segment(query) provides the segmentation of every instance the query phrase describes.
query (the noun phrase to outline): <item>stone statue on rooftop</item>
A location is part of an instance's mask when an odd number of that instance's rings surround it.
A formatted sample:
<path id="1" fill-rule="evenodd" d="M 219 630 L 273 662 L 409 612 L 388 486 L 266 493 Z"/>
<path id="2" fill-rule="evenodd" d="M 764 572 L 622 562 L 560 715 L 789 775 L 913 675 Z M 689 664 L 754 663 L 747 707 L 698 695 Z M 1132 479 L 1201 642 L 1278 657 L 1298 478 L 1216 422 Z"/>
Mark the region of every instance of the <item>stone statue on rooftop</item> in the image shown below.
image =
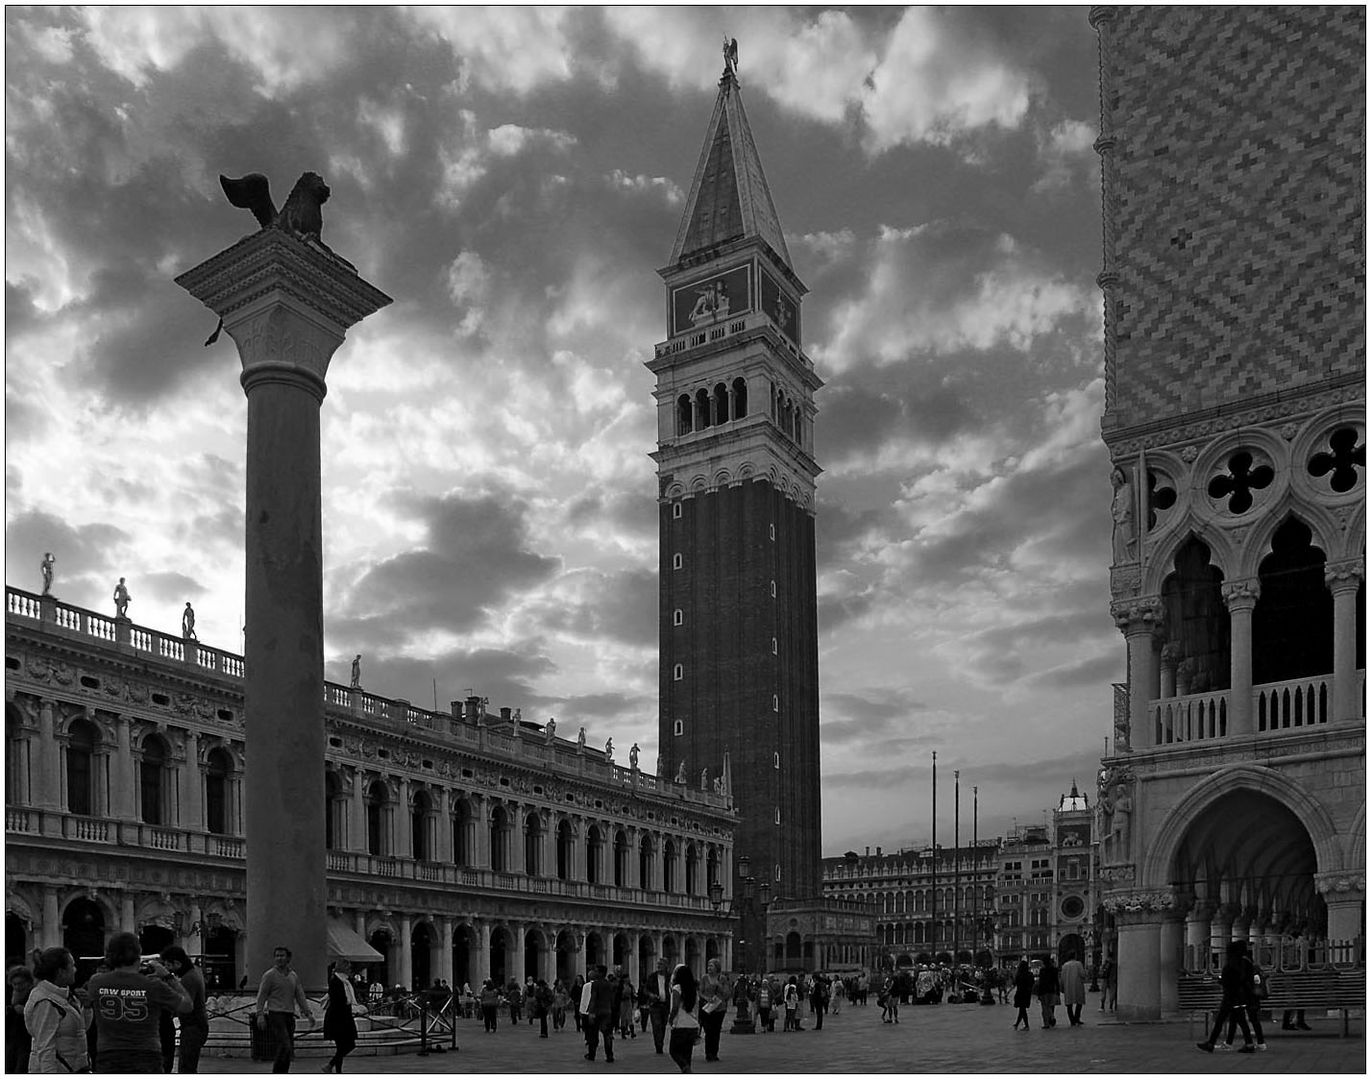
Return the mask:
<path id="1" fill-rule="evenodd" d="M 116 618 L 127 618 L 127 608 L 131 598 L 126 586 L 124 577 L 120 577 L 118 582 L 114 589 L 113 598 L 116 608 Z"/>
<path id="2" fill-rule="evenodd" d="M 182 616 L 182 634 L 185 639 L 199 641 L 195 629 L 195 614 L 191 602 L 187 600 Z"/>
<path id="3" fill-rule="evenodd" d="M 701 769 L 700 778 L 700 791 L 708 790 L 709 778 L 708 767 L 706 767 Z"/>
<path id="4" fill-rule="evenodd" d="M 586 742 L 586 731 L 583 725 L 579 730 L 577 740 L 579 750 L 584 750 Z"/>
<path id="5" fill-rule="evenodd" d="M 52 552 L 47 552 L 44 556 L 41 565 L 41 569 L 43 585 L 42 592 L 43 595 L 51 595 L 51 589 L 54 573 L 55 560 Z"/>
<path id="6" fill-rule="evenodd" d="M 1113 562 L 1118 565 L 1136 560 L 1134 545 L 1135 534 L 1133 489 L 1123 468 L 1116 467 L 1112 470 L 1110 478 L 1113 491 L 1111 510 L 1113 524 L 1112 539 L 1112 552 Z"/>
<path id="7" fill-rule="evenodd" d="M 555 718 L 550 717 L 545 726 L 545 743 L 552 744 L 555 738 L 556 726 Z"/>
<path id="8" fill-rule="evenodd" d="M 640 750 L 637 742 L 633 743 L 629 752 L 629 761 L 631 768 L 638 769 Z"/>
<path id="9" fill-rule="evenodd" d="M 686 762 L 682 759 L 675 777 L 675 783 L 682 784 L 686 783 Z"/>
<path id="10" fill-rule="evenodd" d="M 611 737 L 607 739 L 604 751 L 606 758 L 612 760 L 614 748 L 613 743 L 613 738 Z"/>
<path id="11" fill-rule="evenodd" d="M 723 50 L 726 63 L 726 69 L 732 71 L 736 72 L 738 61 L 738 48 L 736 39 L 727 37 L 724 39 Z"/>
<path id="12" fill-rule="evenodd" d="M 351 664 L 351 671 L 350 686 L 354 689 L 360 688 L 360 668 L 361 654 L 356 654 Z"/>

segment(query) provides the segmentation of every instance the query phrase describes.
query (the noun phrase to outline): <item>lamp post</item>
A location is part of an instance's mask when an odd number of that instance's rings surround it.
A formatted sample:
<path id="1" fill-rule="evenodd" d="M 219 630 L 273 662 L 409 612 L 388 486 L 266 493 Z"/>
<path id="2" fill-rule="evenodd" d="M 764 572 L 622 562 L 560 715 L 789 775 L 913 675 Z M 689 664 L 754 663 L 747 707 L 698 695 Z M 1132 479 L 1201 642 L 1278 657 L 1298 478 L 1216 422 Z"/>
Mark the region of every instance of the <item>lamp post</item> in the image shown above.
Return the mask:
<path id="1" fill-rule="evenodd" d="M 739 937 L 740 953 L 736 967 L 743 978 L 752 968 L 747 951 L 749 943 L 747 935 L 751 935 L 759 911 L 765 928 L 766 913 L 771 903 L 771 883 L 766 881 L 759 884 L 750 872 L 751 864 L 747 854 L 740 856 L 738 862 L 739 892 L 730 899 L 728 907 L 721 913 L 724 901 L 722 883 L 715 881 L 710 884 L 707 891 L 713 910 L 724 918 L 738 917 L 745 936 Z M 747 995 L 735 995 L 737 1011 L 731 1030 L 732 1034 L 753 1034 L 754 1022 L 749 1010 Z M 765 934 L 758 936 L 764 943 L 759 955 L 758 972 L 765 971 Z"/>

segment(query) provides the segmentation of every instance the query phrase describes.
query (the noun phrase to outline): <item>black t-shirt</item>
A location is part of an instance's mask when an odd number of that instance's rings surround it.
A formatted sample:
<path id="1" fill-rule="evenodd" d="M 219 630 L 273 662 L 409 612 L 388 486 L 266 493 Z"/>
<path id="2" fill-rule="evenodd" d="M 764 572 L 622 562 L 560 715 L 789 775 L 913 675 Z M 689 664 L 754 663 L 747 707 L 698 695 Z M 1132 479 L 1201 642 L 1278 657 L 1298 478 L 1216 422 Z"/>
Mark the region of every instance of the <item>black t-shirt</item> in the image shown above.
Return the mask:
<path id="1" fill-rule="evenodd" d="M 144 1059 L 161 1060 L 161 1044 L 159 1036 L 159 1017 L 165 1011 L 174 1013 L 180 1000 L 177 990 L 165 981 L 129 971 L 110 971 L 96 974 L 89 982 L 88 988 L 98 1031 L 100 1067 L 103 1071 L 123 1062 Z"/>

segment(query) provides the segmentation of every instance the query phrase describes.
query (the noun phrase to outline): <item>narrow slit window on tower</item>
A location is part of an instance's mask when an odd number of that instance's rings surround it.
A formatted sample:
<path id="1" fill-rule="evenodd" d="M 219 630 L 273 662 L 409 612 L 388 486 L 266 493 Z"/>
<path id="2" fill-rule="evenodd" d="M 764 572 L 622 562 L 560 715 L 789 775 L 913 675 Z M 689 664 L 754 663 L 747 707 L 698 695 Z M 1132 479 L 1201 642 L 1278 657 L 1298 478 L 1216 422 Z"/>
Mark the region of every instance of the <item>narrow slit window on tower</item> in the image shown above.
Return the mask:
<path id="1" fill-rule="evenodd" d="M 684 721 L 680 719 L 675 719 L 673 725 L 673 736 L 680 736 L 684 734 Z"/>
<path id="2" fill-rule="evenodd" d="M 779 696 L 775 694 L 772 697 L 772 710 L 775 712 L 779 712 Z"/>
<path id="3" fill-rule="evenodd" d="M 672 566 L 674 570 L 680 570 L 683 566 L 683 558 L 682 553 L 678 552 L 673 555 Z"/>
<path id="4" fill-rule="evenodd" d="M 777 596 L 777 586 L 774 579 L 770 581 L 770 593 L 771 597 L 776 598 Z"/>
<path id="5" fill-rule="evenodd" d="M 778 639 L 774 636 L 771 640 L 771 650 L 773 655 L 778 655 Z"/>
<path id="6" fill-rule="evenodd" d="M 678 501 L 673 503 L 672 515 L 673 519 L 680 519 L 683 515 L 683 507 L 682 503 Z"/>
<path id="7" fill-rule="evenodd" d="M 780 770 L 780 759 L 779 752 L 774 751 L 773 757 L 774 761 L 773 766 L 775 770 Z"/>
<path id="8" fill-rule="evenodd" d="M 781 824 L 781 816 L 779 808 L 774 808 L 774 824 L 779 825 Z"/>
<path id="9" fill-rule="evenodd" d="M 683 679 L 684 675 L 684 668 L 682 664 L 679 663 L 673 666 L 673 677 L 675 681 L 679 681 Z"/>
<path id="10" fill-rule="evenodd" d="M 683 625 L 684 619 L 684 615 L 682 609 L 674 609 L 673 616 L 673 626 L 679 626 Z"/>
<path id="11" fill-rule="evenodd" d="M 769 536 L 770 540 L 775 541 L 776 539 L 776 528 L 774 522 L 769 525 Z"/>

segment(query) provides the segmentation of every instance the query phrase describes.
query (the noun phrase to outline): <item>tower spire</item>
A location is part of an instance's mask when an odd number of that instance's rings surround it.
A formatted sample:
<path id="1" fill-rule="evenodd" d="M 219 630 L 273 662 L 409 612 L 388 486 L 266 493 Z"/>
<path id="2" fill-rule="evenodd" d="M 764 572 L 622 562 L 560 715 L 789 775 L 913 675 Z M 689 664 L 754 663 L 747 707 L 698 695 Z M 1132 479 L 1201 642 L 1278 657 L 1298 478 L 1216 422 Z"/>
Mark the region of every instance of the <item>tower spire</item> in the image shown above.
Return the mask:
<path id="1" fill-rule="evenodd" d="M 719 82 L 719 90 L 669 263 L 677 266 L 684 258 L 711 251 L 730 241 L 757 238 L 764 241 L 787 271 L 791 269 L 789 253 L 744 108 L 737 78 L 737 41 L 727 38 L 724 45 L 725 67 Z"/>

